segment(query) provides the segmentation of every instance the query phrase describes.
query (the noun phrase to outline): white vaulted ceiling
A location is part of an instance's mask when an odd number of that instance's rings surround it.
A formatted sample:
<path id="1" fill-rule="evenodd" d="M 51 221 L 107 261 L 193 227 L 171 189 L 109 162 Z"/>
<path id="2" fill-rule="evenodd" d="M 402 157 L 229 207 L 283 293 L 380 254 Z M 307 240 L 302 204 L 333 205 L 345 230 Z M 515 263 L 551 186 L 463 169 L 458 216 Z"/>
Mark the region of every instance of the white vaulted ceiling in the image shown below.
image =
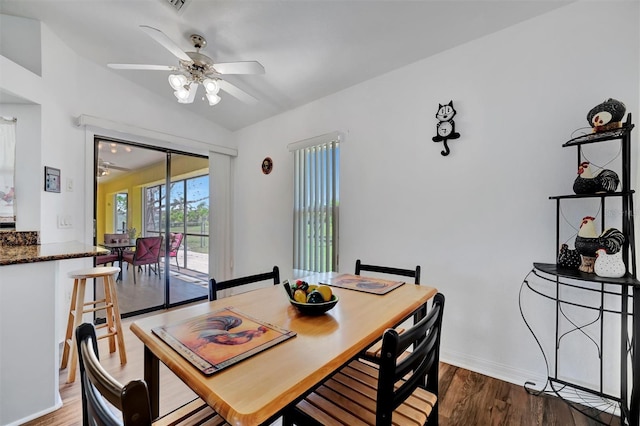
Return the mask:
<path id="1" fill-rule="evenodd" d="M 229 76 L 224 78 L 258 99 L 257 105 L 248 105 L 222 92 L 220 104 L 212 107 L 198 95 L 194 103 L 181 106 L 233 131 L 443 51 L 563 6 L 568 1 L 456 1 L 404 0 L 384 1 L 357 0 L 329 1 L 316 0 L 260 1 L 241 1 L 188 0 L 179 13 L 165 0 L 115 1 L 111 0 L 0 0 L 0 13 L 40 20 L 80 55 L 106 68 L 108 63 L 131 63 L 177 65 L 177 58 L 140 30 L 140 24 L 160 29 L 184 50 L 193 50 L 189 37 L 193 32 L 205 36 L 209 44 L 201 51 L 219 62 L 257 60 L 266 68 L 265 75 Z M 168 99 L 176 101 L 167 80 L 169 71 L 109 70 Z M 394 87 L 380 87 L 380 96 Z"/>

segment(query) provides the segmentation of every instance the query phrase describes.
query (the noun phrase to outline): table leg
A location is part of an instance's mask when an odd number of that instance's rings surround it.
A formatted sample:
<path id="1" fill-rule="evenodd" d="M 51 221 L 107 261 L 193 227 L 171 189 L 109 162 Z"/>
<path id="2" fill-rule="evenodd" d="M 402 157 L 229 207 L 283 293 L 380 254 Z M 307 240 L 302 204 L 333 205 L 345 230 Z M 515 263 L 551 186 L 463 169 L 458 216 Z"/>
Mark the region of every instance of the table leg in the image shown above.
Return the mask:
<path id="1" fill-rule="evenodd" d="M 122 281 L 123 260 L 123 249 L 119 248 L 118 251 L 118 258 L 119 262 L 120 270 L 116 279 L 116 281 Z"/>
<path id="2" fill-rule="evenodd" d="M 149 394 L 152 418 L 157 419 L 159 415 L 159 360 L 145 345 L 144 350 L 144 379 L 147 385 Z"/>

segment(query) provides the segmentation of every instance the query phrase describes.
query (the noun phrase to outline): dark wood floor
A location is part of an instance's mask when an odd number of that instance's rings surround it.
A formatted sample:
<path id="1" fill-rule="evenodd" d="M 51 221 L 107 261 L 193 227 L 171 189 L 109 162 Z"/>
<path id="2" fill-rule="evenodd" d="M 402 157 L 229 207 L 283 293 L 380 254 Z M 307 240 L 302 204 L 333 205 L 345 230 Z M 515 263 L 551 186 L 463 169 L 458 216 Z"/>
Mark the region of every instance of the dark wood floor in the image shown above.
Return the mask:
<path id="1" fill-rule="evenodd" d="M 522 387 L 447 364 L 441 363 L 439 398 L 440 426 L 506 425 L 523 426 L 529 425 L 588 426 L 599 424 L 572 410 L 563 402 L 556 397 L 530 395 Z M 124 334 L 128 361 L 124 366 L 120 365 L 117 353 L 109 354 L 107 339 L 99 340 L 99 349 L 102 362 L 107 370 L 122 383 L 143 377 L 143 344 L 129 331 L 129 326 L 135 319 L 130 318 L 123 321 Z M 66 385 L 67 370 L 60 370 L 60 391 L 64 406 L 54 412 L 27 423 L 28 426 L 70 426 L 81 425 L 80 381 Z M 165 367 L 161 365 L 161 399 L 160 403 L 161 414 L 176 408 L 194 397 L 193 392 Z M 610 424 L 619 425 L 616 418 Z"/>

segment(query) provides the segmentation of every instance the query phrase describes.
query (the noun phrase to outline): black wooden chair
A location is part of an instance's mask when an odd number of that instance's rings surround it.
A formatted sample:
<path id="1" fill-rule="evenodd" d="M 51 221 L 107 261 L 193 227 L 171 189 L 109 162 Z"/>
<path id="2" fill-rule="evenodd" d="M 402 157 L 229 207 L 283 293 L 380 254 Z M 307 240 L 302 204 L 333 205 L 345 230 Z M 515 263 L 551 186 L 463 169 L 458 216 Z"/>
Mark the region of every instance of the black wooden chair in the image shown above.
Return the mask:
<path id="1" fill-rule="evenodd" d="M 420 278 L 421 268 L 419 265 L 414 268 L 416 269 L 404 269 L 392 267 L 364 264 L 358 259 L 355 266 L 355 275 L 361 275 L 360 271 L 367 271 L 386 274 L 410 277 L 414 279 L 414 284 L 420 284 Z"/>
<path id="2" fill-rule="evenodd" d="M 393 267 L 365 264 L 361 263 L 361 259 L 357 259 L 355 266 L 355 275 L 361 275 L 361 271 L 366 271 L 390 275 L 409 277 L 414 279 L 414 284 L 419 285 L 420 281 L 421 268 L 418 264 L 414 269 L 405 269 Z M 379 341 L 367 349 L 363 355 L 370 360 L 376 360 L 380 356 L 381 348 L 381 341 Z M 417 311 L 414 315 L 414 323 L 417 323 L 420 319 L 426 315 L 426 306 Z M 399 333 L 403 332 L 402 326 L 395 329 Z"/>
<path id="3" fill-rule="evenodd" d="M 279 266 L 274 266 L 272 271 L 270 272 L 241 277 L 219 282 L 212 278 L 209 283 L 209 301 L 217 300 L 217 291 L 223 290 L 248 284 L 262 281 L 273 280 L 274 285 L 280 284 Z"/>
<path id="4" fill-rule="evenodd" d="M 162 417 L 152 422 L 150 403 L 147 386 L 143 380 L 133 380 L 123 386 L 110 375 L 100 364 L 95 328 L 92 324 L 84 323 L 75 330 L 79 359 L 82 395 L 82 413 L 84 426 L 149 426 L 192 425 L 207 420 L 207 425 L 228 425 L 222 418 L 201 399 L 197 398 Z M 108 403 L 120 411 L 121 415 L 115 413 Z"/>
<path id="5" fill-rule="evenodd" d="M 414 424 L 438 425 L 438 382 L 441 329 L 445 297 L 439 292 L 434 298 L 432 307 L 426 317 L 400 335 L 393 329 L 385 330 L 382 339 L 382 355 L 378 364 L 357 359 L 350 362 L 295 405 L 285 411 L 283 425 L 336 425 L 340 424 L 357 425 L 373 425 L 380 426 Z M 414 345 L 413 351 L 407 352 L 407 347 Z"/>

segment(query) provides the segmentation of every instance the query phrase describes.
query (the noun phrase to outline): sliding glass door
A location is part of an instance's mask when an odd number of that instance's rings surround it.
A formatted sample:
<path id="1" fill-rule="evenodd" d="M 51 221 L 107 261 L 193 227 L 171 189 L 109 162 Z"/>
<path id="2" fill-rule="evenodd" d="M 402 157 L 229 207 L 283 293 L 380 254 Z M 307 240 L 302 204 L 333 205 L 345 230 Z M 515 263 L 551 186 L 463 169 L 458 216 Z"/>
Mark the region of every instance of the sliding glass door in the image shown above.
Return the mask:
<path id="1" fill-rule="evenodd" d="M 208 158 L 196 158 L 179 154 L 172 154 L 171 158 L 168 218 L 168 227 L 170 231 L 170 240 L 176 245 L 176 241 L 180 240 L 181 244 L 177 250 L 171 247 L 171 256 L 167 261 L 171 264 L 173 279 L 170 286 L 169 301 L 172 304 L 184 302 L 200 295 L 203 290 L 208 294 L 209 210 L 209 185 Z"/>
<path id="2" fill-rule="evenodd" d="M 96 139 L 96 189 L 95 194 L 96 244 L 106 243 L 106 237 L 126 240 L 130 246 L 116 253 L 122 258 L 122 274 L 117 286 L 121 314 L 125 317 L 204 299 L 208 293 L 208 237 L 209 181 L 208 158 L 119 141 Z M 155 239 L 161 239 L 157 259 L 143 259 L 141 254 Z M 102 289 L 100 284 L 95 291 L 99 293 Z"/>

